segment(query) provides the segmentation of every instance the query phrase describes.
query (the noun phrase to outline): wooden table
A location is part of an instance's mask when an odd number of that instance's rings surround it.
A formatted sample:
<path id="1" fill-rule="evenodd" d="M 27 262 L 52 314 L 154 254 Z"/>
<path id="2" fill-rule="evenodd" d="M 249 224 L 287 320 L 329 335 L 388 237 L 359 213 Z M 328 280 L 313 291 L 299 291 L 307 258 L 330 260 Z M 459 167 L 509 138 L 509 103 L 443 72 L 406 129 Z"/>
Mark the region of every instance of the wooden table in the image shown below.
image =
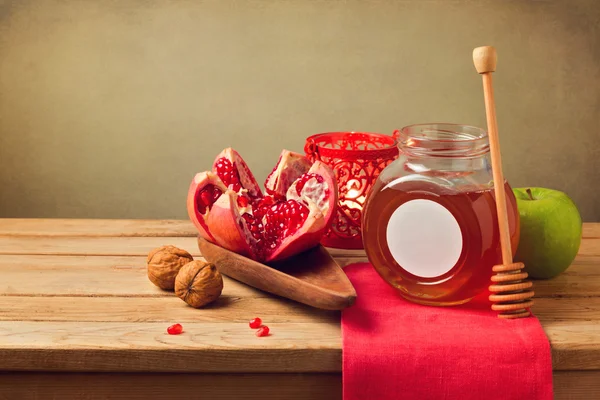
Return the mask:
<path id="1" fill-rule="evenodd" d="M 112 398 L 141 399 L 159 398 L 262 399 L 341 399 L 341 342 L 339 313 L 317 310 L 266 294 L 226 278 L 225 289 L 219 302 L 205 309 L 192 309 L 172 294 L 155 288 L 146 277 L 145 259 L 149 250 L 164 244 L 171 244 L 185 249 L 198 256 L 194 229 L 188 221 L 0 219 L 0 371 L 0 399 L 75 398 L 81 399 Z M 551 341 L 556 399 L 600 399 L 600 224 L 585 224 L 583 243 L 574 265 L 565 273 L 550 281 L 536 282 L 536 304 L 534 309 Z M 247 324 L 247 320 L 259 315 L 274 333 L 269 338 L 257 338 Z M 361 251 L 333 251 L 342 265 L 366 259 Z M 185 333 L 178 336 L 166 335 L 166 327 L 175 322 L 183 323 Z"/>

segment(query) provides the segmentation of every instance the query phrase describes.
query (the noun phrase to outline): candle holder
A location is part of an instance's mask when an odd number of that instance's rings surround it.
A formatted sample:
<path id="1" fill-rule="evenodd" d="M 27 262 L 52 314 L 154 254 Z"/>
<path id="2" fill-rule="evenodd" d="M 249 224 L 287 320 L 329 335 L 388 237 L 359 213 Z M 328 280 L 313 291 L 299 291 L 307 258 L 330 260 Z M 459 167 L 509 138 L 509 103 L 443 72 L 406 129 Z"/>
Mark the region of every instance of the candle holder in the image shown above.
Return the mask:
<path id="1" fill-rule="evenodd" d="M 316 134 L 307 138 L 304 150 L 308 158 L 312 161 L 319 160 L 326 163 L 334 170 L 338 186 L 339 195 L 338 208 L 330 228 L 321 242 L 324 246 L 337 248 L 352 249 L 362 249 L 361 223 L 362 209 L 369 190 L 383 169 L 397 158 L 399 151 L 396 146 L 397 130 L 392 136 L 375 133 L 353 132 L 332 132 Z"/>

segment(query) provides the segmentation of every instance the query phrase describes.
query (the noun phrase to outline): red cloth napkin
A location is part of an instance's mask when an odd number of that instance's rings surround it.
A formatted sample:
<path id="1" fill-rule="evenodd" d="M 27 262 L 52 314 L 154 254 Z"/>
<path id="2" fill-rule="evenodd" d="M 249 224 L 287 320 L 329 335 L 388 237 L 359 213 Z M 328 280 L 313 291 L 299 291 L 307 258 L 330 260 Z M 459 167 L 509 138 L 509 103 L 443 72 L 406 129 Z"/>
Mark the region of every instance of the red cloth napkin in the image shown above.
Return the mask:
<path id="1" fill-rule="evenodd" d="M 491 310 L 487 297 L 478 298 L 465 305 L 456 307 L 431 307 L 418 305 L 405 300 L 377 274 L 371 265 L 362 263 L 344 268 L 357 292 L 358 297 L 355 305 L 342 312 L 343 360 L 343 400 L 432 399 L 489 400 L 529 399 L 552 399 L 552 366 L 549 342 L 537 318 L 533 317 L 511 320 L 500 320 Z"/>

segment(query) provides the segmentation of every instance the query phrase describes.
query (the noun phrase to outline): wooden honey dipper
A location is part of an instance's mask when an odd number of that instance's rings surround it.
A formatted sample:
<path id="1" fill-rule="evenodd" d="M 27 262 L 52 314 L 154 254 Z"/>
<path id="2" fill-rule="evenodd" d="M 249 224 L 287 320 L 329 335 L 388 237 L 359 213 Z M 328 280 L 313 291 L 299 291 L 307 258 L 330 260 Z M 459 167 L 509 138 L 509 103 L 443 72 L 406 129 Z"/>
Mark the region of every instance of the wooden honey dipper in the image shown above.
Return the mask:
<path id="1" fill-rule="evenodd" d="M 529 307 L 533 306 L 533 299 L 532 282 L 526 280 L 528 274 L 522 271 L 524 264 L 519 262 L 514 263 L 512 258 L 511 243 L 509 228 L 502 166 L 492 82 L 492 72 L 496 70 L 497 57 L 495 48 L 490 46 L 474 48 L 473 55 L 474 64 L 478 73 L 482 75 L 489 141 L 491 156 L 494 187 L 503 264 L 494 266 L 493 270 L 492 283 L 488 289 L 493 293 L 488 297 L 492 304 L 492 310 L 497 311 L 500 318 L 522 318 L 530 315 Z"/>

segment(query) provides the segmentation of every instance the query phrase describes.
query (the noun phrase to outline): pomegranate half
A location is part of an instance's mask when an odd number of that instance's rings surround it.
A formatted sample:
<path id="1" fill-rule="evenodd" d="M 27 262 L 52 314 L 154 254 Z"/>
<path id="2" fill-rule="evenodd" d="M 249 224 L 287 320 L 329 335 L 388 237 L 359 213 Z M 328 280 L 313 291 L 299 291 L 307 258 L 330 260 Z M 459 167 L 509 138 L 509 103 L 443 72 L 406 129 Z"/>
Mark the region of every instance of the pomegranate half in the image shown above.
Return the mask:
<path id="1" fill-rule="evenodd" d="M 338 198 L 338 189 L 332 168 L 319 161 L 312 164 L 303 155 L 283 149 L 277 164 L 265 182 L 265 190 L 267 194 L 263 194 L 247 164 L 235 150 L 229 148 L 222 151 L 215 159 L 212 170 L 196 174 L 190 186 L 187 202 L 188 214 L 202 237 L 220 246 L 258 261 L 270 262 L 284 259 L 318 245 L 334 216 Z"/>

